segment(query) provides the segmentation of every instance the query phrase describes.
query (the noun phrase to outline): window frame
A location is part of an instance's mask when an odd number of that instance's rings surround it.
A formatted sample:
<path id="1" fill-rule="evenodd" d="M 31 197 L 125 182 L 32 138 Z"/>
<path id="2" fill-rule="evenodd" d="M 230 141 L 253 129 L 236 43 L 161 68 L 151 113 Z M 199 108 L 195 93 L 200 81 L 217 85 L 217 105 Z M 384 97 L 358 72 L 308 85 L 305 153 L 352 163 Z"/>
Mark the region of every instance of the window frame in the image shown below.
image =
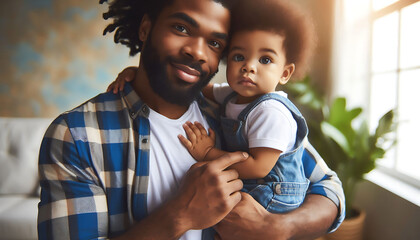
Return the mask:
<path id="1" fill-rule="evenodd" d="M 370 1 L 371 19 L 369 27 L 370 35 L 370 43 L 369 50 L 370 48 L 369 73 L 369 94 L 372 93 L 372 82 L 375 76 L 388 73 L 392 73 L 396 74 L 397 90 L 396 88 L 397 93 L 396 94 L 397 98 L 396 103 L 397 112 L 400 105 L 399 100 L 399 88 L 401 77 L 401 73 L 407 71 L 420 69 L 420 65 L 412 67 L 405 68 L 401 68 L 400 64 L 401 41 L 401 13 L 402 9 L 415 3 L 420 2 L 420 0 L 398 0 L 398 1 L 389 5 L 378 10 L 373 10 L 373 1 Z M 373 48 L 373 27 L 375 20 L 391 14 L 396 11 L 398 12 L 398 27 L 397 66 L 396 70 L 389 70 L 377 72 L 374 72 L 372 68 L 373 54 L 372 52 Z M 397 169 L 398 160 L 399 162 L 397 153 L 398 149 L 398 142 L 394 147 L 394 150 L 392 156 L 390 156 L 392 163 L 391 167 L 386 166 L 382 164 L 378 161 L 376 168 L 380 171 L 388 175 L 400 180 L 413 186 L 420 189 L 420 179 L 417 179 Z M 372 108 L 370 99 L 368 103 L 369 119 L 371 116 L 370 112 Z M 396 135 L 397 141 L 399 137 L 399 132 L 397 129 Z"/>

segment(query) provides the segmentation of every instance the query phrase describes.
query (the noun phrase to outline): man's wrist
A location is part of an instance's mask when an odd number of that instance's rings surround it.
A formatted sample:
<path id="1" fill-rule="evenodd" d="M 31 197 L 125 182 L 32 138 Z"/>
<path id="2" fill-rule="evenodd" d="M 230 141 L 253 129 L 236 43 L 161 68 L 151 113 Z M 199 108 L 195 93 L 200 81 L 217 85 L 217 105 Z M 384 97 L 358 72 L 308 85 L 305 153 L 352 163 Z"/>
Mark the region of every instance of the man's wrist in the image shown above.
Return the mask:
<path id="1" fill-rule="evenodd" d="M 167 212 L 167 216 L 164 217 L 172 220 L 169 224 L 169 226 L 174 235 L 178 236 L 178 238 L 184 234 L 186 232 L 191 229 L 192 223 L 190 218 L 189 217 L 182 200 L 181 198 L 176 198 L 169 202 L 167 202 L 166 206 L 170 206 L 170 208 Z"/>
<path id="2" fill-rule="evenodd" d="M 295 218 L 293 217 L 286 217 L 287 213 L 285 214 L 280 214 L 272 213 L 268 212 L 267 216 L 265 218 L 264 222 L 268 225 L 264 228 L 266 233 L 271 234 L 271 236 L 266 236 L 267 238 L 277 240 L 292 239 L 293 234 L 296 230 Z M 281 232 L 282 234 L 280 235 L 277 233 Z M 278 227 L 280 229 L 275 229 Z M 282 215 L 281 217 L 278 215 Z M 267 230 L 270 229 L 269 231 Z"/>

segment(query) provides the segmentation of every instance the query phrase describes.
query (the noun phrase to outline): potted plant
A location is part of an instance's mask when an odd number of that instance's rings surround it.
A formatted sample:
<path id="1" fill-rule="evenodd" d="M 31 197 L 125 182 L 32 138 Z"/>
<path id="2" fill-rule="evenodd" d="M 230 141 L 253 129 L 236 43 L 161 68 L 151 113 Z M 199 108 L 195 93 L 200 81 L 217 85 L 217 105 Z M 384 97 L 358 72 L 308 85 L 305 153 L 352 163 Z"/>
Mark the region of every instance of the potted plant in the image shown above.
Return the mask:
<path id="1" fill-rule="evenodd" d="M 346 103 L 346 98 L 340 97 L 334 99 L 330 105 L 325 97 L 311 85 L 309 77 L 301 81 L 292 82 L 288 84 L 286 90 L 292 100 L 300 109 L 306 118 L 309 129 L 309 133 L 308 137 L 311 143 L 317 150 L 324 159 L 330 168 L 336 172 L 342 182 L 344 192 L 346 199 L 346 219 L 337 232 L 326 237 L 332 239 L 361 239 L 363 229 L 361 229 L 351 237 L 345 228 L 346 222 L 353 225 L 355 221 L 351 219 L 360 216 L 364 222 L 364 211 L 357 210 L 353 207 L 353 203 L 356 184 L 364 179 L 364 175 L 374 169 L 376 160 L 383 158 L 387 150 L 396 142 L 391 133 L 395 131 L 396 125 L 394 121 L 394 110 L 391 110 L 381 117 L 374 132 L 371 132 L 365 119 L 363 119 L 361 114 L 363 109 L 359 107 L 355 108 L 349 109 Z M 338 235 L 340 231 L 346 231 L 346 237 L 341 236 L 334 238 L 334 235 Z"/>

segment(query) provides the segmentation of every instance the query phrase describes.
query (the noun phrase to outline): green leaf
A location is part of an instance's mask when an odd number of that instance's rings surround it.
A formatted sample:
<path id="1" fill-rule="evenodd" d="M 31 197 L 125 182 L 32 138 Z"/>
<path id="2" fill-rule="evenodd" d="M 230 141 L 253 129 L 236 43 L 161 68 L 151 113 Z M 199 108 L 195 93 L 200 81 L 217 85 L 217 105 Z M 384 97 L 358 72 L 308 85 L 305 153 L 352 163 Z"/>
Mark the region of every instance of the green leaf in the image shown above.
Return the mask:
<path id="1" fill-rule="evenodd" d="M 375 148 L 372 152 L 370 158 L 373 159 L 379 159 L 383 158 L 386 152 L 384 149 L 380 148 Z"/>
<path id="2" fill-rule="evenodd" d="M 394 110 L 391 110 L 389 111 L 381 117 L 378 123 L 375 133 L 376 138 L 378 138 L 382 137 L 388 133 L 395 131 L 396 125 L 394 122 Z"/>
<path id="3" fill-rule="evenodd" d="M 345 152 L 349 153 L 351 152 L 349 144 L 346 137 L 345 136 L 341 131 L 334 126 L 329 123 L 324 121 L 324 122 L 321 123 L 321 129 L 323 134 L 329 137 L 335 141 Z"/>

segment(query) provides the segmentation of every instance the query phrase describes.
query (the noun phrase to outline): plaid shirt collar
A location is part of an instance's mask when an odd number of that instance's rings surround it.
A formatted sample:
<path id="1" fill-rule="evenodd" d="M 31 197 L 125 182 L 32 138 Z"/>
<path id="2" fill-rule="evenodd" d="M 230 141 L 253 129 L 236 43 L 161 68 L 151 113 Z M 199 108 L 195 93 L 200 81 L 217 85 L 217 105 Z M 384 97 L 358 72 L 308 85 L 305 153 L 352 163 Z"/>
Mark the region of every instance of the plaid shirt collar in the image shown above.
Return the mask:
<path id="1" fill-rule="evenodd" d="M 134 90 L 130 83 L 126 83 L 124 87 L 124 90 L 119 92 L 120 95 L 123 100 L 127 106 L 131 118 L 134 119 L 140 114 L 143 117 L 148 118 L 149 114 L 150 114 L 150 110 L 146 103 L 143 102 Z"/>

